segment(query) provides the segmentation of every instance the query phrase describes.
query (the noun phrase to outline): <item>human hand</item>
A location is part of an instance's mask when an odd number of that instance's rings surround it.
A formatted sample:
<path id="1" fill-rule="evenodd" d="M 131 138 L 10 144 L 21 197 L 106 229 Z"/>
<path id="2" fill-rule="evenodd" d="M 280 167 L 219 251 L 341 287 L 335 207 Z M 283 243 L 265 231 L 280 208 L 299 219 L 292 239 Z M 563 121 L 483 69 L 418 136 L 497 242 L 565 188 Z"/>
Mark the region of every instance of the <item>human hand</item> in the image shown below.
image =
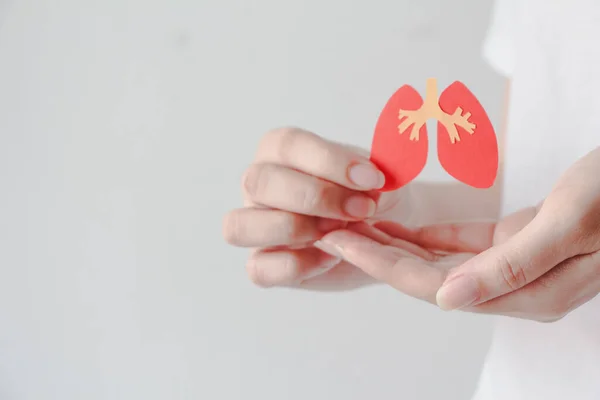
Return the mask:
<path id="1" fill-rule="evenodd" d="M 540 206 L 522 210 L 496 223 L 473 223 L 427 226 L 412 230 L 390 222 L 379 223 L 374 226 L 395 237 L 421 246 L 436 255 L 433 261 L 399 252 L 392 247 L 349 230 L 339 230 L 326 235 L 322 241 L 330 253 L 337 254 L 375 278 L 389 284 L 404 293 L 437 304 L 443 309 L 462 309 L 466 311 L 504 315 L 540 321 L 556 321 L 598 294 L 600 287 L 600 182 L 595 178 L 600 168 L 600 148 L 576 163 L 564 174 L 548 197 Z"/>
<path id="2" fill-rule="evenodd" d="M 581 159 L 564 173 L 531 220 L 518 232 L 502 244 L 488 249 L 451 272 L 437 295 L 438 304 L 446 310 L 484 305 L 489 309 L 502 305 L 511 307 L 511 311 L 521 317 L 543 321 L 552 321 L 560 319 L 576 308 L 590 300 L 600 292 L 600 181 L 597 176 L 600 169 L 600 147 Z"/>
<path id="3" fill-rule="evenodd" d="M 369 160 L 367 152 L 363 153 L 349 147 L 329 141 L 312 133 L 298 129 L 279 129 L 266 134 L 261 141 L 254 160 L 245 173 L 243 180 L 244 208 L 233 210 L 226 215 L 223 224 L 223 233 L 226 240 L 233 245 L 254 249 L 247 263 L 247 271 L 252 281 L 261 286 L 300 286 L 318 289 L 343 289 L 359 286 L 373 281 L 357 268 L 335 257 L 323 252 L 313 244 L 326 233 L 344 227 L 349 223 L 373 218 L 396 203 L 397 195 L 390 193 L 381 196 L 374 190 L 383 187 L 384 177 Z M 366 229 L 368 234 L 376 235 L 373 229 Z"/>
<path id="4" fill-rule="evenodd" d="M 459 266 L 479 253 L 491 247 L 496 237 L 497 223 L 469 223 L 432 225 L 415 228 L 410 228 L 392 221 L 378 221 L 372 227 L 386 236 L 365 235 L 363 226 L 349 226 L 345 229 L 340 229 L 327 234 L 321 240 L 321 248 L 331 254 L 339 257 L 356 266 L 375 279 L 386 283 L 405 294 L 435 304 L 436 293 L 439 289 L 452 269 Z"/>

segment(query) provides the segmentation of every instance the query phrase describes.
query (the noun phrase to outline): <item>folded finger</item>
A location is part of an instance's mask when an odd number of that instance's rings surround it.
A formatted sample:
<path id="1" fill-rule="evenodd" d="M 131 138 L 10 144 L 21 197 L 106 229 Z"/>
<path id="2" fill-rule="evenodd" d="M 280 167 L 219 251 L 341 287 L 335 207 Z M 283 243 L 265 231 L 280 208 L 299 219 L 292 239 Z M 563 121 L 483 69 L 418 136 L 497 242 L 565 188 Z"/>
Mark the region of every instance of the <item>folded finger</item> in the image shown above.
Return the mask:
<path id="1" fill-rule="evenodd" d="M 339 263 L 340 259 L 323 252 L 315 247 L 290 250 L 260 250 L 255 252 L 250 258 L 247 264 L 247 271 L 250 278 L 256 285 L 264 287 L 281 286 L 294 286 L 309 278 L 326 272 Z"/>
<path id="2" fill-rule="evenodd" d="M 272 208 L 284 210 L 296 213 L 335 219 L 354 220 L 368 218 L 374 214 L 377 206 L 375 200 L 366 193 L 353 191 L 325 180 L 291 169 L 275 164 L 255 164 L 248 169 L 244 178 L 244 188 L 249 199 L 254 203 Z"/>
<path id="3" fill-rule="evenodd" d="M 326 233 L 343 227 L 346 223 L 342 221 L 307 216 L 279 210 L 252 208 L 243 208 L 231 211 L 225 217 L 223 223 L 223 235 L 228 243 L 242 247 L 270 247 L 288 245 L 304 244 L 317 240 Z"/>
<path id="4" fill-rule="evenodd" d="M 257 163 L 268 163 L 277 164 L 301 171 L 309 175 L 315 176 L 354 190 L 370 190 L 382 188 L 386 180 L 383 173 L 373 164 L 369 161 L 368 156 L 352 150 L 347 146 L 329 141 L 310 132 L 295 128 L 284 128 L 271 131 L 266 134 L 259 146 L 256 158 Z"/>

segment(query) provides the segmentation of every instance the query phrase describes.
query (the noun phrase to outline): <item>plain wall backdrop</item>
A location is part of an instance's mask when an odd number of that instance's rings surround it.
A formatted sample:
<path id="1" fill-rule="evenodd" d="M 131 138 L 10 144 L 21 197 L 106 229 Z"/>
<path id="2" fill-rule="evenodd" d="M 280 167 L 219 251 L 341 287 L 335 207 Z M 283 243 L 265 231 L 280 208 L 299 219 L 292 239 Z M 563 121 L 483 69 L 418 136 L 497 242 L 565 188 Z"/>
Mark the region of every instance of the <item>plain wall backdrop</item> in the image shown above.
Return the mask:
<path id="1" fill-rule="evenodd" d="M 504 82 L 481 60 L 481 48 L 491 9 L 490 2 L 448 1 L 238 0 L 103 0 L 14 0 L 0 3 L 0 398 L 8 400 L 83 399 L 239 399 L 250 400 L 467 399 L 473 390 L 490 335 L 490 318 L 459 313 L 444 313 L 383 286 L 346 293 L 319 293 L 254 288 L 244 273 L 246 251 L 227 246 L 221 238 L 221 219 L 227 210 L 241 205 L 239 182 L 263 132 L 282 125 L 298 125 L 337 140 L 368 147 L 377 116 L 390 95 L 405 82 L 423 91 L 426 77 L 437 76 L 441 88 L 458 78 L 474 91 L 498 127 Z M 422 179 L 448 179 L 432 156 Z"/>

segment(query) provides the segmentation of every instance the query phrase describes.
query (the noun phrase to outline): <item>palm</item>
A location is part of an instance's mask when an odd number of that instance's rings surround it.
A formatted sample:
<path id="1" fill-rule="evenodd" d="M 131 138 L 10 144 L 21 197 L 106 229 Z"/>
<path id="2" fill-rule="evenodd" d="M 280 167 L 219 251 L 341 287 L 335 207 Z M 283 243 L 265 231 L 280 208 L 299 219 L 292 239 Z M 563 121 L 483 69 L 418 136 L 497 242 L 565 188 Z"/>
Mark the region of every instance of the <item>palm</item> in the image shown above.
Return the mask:
<path id="1" fill-rule="evenodd" d="M 362 223 L 353 224 L 346 229 L 333 232 L 325 236 L 322 241 L 342 254 L 344 262 L 318 279 L 331 285 L 333 278 L 339 278 L 347 274 L 356 278 L 361 270 L 374 281 L 386 282 L 405 294 L 435 303 L 435 295 L 445 280 L 450 270 L 463 264 L 469 259 L 495 245 L 503 242 L 527 225 L 536 216 L 537 208 L 524 209 L 497 222 L 470 222 L 458 224 L 446 224 L 425 226 L 417 229 L 409 229 L 399 224 L 389 221 L 378 222 L 372 226 Z"/>
<path id="2" fill-rule="evenodd" d="M 293 286 L 311 290 L 336 291 L 345 291 L 360 288 L 377 282 L 354 265 L 343 260 L 331 267 L 330 259 L 319 257 L 311 269 L 313 270 L 309 277 L 302 280 L 303 281 L 293 283 Z M 403 202 L 406 192 L 404 189 L 384 193 L 374 192 L 370 194 L 377 200 L 378 206 L 377 213 L 371 218 L 375 221 L 385 219 L 392 215 L 400 219 L 404 219 L 402 215 L 401 207 L 397 207 Z M 362 223 L 357 224 L 352 224 L 350 228 L 371 236 L 373 236 L 363 229 L 366 225 Z M 379 231 L 372 228 L 371 232 Z"/>
<path id="3" fill-rule="evenodd" d="M 458 232 L 455 226 L 438 226 L 425 228 L 415 231 L 408 230 L 401 225 L 392 222 L 387 221 L 370 225 L 363 223 L 353 223 L 343 231 L 338 231 L 338 235 L 344 232 L 351 237 L 355 245 L 362 240 L 384 246 L 385 251 L 400 257 L 415 268 L 434 271 L 438 274 L 440 286 L 449 270 L 460 265 L 492 244 L 490 231 L 496 225 L 490 224 L 473 224 L 461 227 L 463 235 L 459 237 L 447 234 L 448 230 Z M 352 262 L 342 260 L 339 264 L 323 273 L 319 274 L 300 283 L 300 287 L 318 290 L 344 290 L 353 289 L 378 282 L 366 274 Z M 367 251 L 365 255 L 371 254 Z"/>

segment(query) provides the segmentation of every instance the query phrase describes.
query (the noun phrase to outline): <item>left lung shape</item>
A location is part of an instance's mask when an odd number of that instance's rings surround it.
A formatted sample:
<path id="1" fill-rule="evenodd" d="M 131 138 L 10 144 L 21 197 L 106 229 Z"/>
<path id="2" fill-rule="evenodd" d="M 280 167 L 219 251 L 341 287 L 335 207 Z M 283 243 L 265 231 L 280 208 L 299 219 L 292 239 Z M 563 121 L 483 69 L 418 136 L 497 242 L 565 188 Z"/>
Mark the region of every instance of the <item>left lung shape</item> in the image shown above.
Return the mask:
<path id="1" fill-rule="evenodd" d="M 493 126 L 481 104 L 465 85 L 457 81 L 446 88 L 439 97 L 439 105 L 442 111 L 450 115 L 455 114 L 458 108 L 462 109 L 462 115 L 470 115 L 467 120 L 475 125 L 472 134 L 459 126 L 455 125 L 459 139 L 455 138 L 453 142 L 446 126 L 438 120 L 437 140 L 438 156 L 440 163 L 447 173 L 463 183 L 476 188 L 488 188 L 492 186 L 496 178 L 498 166 L 498 146 Z"/>

